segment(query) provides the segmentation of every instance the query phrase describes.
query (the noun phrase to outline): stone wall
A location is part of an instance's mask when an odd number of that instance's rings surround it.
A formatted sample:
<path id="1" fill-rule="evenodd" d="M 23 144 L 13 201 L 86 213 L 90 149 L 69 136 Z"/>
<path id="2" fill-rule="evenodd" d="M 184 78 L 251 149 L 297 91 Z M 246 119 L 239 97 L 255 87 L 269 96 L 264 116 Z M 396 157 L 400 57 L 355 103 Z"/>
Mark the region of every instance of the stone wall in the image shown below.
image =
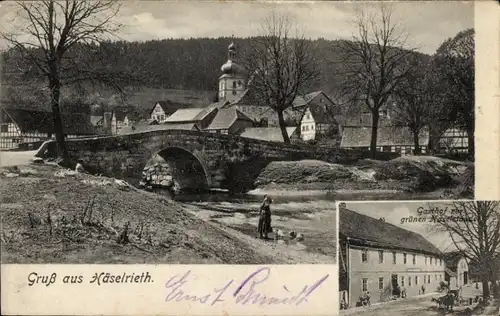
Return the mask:
<path id="1" fill-rule="evenodd" d="M 86 169 L 93 173 L 125 179 L 132 182 L 138 183 L 143 176 L 142 172 L 147 163 L 153 157 L 169 148 L 176 148 L 191 155 L 193 162 L 199 161 L 201 169 L 205 174 L 207 186 L 214 188 L 232 188 L 236 183 L 243 188 L 247 188 L 253 177 L 261 171 L 270 161 L 290 161 L 308 159 L 322 160 L 327 162 L 348 164 L 370 156 L 368 151 L 341 149 L 329 147 L 278 143 L 249 139 L 231 135 L 223 135 L 193 131 L 177 130 L 159 130 L 134 134 L 67 140 L 68 152 L 73 165 L 81 158 Z M 170 163 L 186 161 L 185 157 L 179 158 L 169 155 Z M 46 145 L 49 155 L 55 155 L 55 144 Z"/>

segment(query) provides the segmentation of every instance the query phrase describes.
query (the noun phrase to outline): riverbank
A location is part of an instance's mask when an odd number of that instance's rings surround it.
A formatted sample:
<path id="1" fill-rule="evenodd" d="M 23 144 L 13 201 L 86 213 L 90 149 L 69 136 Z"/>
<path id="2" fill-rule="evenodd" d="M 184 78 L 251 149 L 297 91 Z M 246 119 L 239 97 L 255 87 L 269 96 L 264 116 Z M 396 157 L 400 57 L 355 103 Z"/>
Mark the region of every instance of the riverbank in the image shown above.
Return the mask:
<path id="1" fill-rule="evenodd" d="M 474 178 L 474 164 L 433 157 L 419 156 L 397 158 L 389 161 L 362 160 L 354 165 L 343 165 L 311 160 L 287 162 L 272 162 L 261 172 L 255 183 L 257 189 L 253 191 L 257 193 L 268 192 L 281 192 L 285 191 L 292 195 L 296 192 L 326 192 L 340 200 L 394 199 L 398 200 L 409 199 L 462 199 L 473 198 Z"/>
<path id="2" fill-rule="evenodd" d="M 229 223 L 220 217 L 204 218 L 207 213 L 220 206 L 173 202 L 160 195 L 136 189 L 119 180 L 75 173 L 53 165 L 42 164 L 38 165 L 3 167 L 0 171 L 0 198 L 2 263 L 165 263 L 200 264 L 204 263 L 241 264 L 260 264 L 335 263 L 335 224 L 325 226 L 314 235 L 307 233 L 305 227 L 309 227 L 312 233 L 319 217 L 310 221 L 308 217 L 312 210 L 296 210 L 288 214 L 278 212 L 275 219 L 278 227 L 286 228 L 288 224 L 280 225 L 282 219 L 298 220 L 292 226 L 305 234 L 304 242 L 265 241 L 255 238 L 255 230 L 237 222 Z M 257 208 L 252 206 L 248 212 L 251 226 L 255 224 Z M 241 218 L 243 212 L 233 210 L 229 214 L 236 219 Z M 320 240 L 324 244 L 314 248 Z"/>

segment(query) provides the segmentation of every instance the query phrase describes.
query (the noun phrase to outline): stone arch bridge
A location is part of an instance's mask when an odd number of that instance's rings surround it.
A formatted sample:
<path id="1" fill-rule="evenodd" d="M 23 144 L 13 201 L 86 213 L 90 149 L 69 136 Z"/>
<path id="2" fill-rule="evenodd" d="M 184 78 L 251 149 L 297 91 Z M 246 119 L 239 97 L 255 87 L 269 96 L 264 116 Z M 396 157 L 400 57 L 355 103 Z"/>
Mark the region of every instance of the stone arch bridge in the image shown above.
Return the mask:
<path id="1" fill-rule="evenodd" d="M 191 184 L 196 184 L 194 189 L 210 189 L 214 188 L 227 189 L 234 192 L 245 192 L 253 188 L 254 181 L 263 168 L 273 161 L 290 161 L 306 159 L 314 159 L 332 162 L 346 163 L 366 157 L 367 153 L 363 152 L 305 145 L 286 144 L 249 139 L 231 135 L 225 135 L 194 131 L 174 130 L 158 130 L 124 135 L 66 140 L 71 164 L 75 164 L 79 159 L 83 159 L 83 163 L 86 169 L 92 173 L 124 179 L 136 185 L 142 177 L 143 169 L 154 156 L 159 155 L 176 169 L 178 176 L 189 179 Z M 51 141 L 48 145 L 47 153 L 53 156 L 55 152 L 55 142 Z"/>

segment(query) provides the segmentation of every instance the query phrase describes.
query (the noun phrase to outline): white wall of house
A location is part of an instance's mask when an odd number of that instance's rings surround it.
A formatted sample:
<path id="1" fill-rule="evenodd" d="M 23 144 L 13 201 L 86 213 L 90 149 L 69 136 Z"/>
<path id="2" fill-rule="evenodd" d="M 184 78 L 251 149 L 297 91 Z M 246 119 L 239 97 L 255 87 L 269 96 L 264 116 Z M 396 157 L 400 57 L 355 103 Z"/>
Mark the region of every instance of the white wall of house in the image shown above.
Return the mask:
<path id="1" fill-rule="evenodd" d="M 315 139 L 316 131 L 316 124 L 314 119 L 309 109 L 307 109 L 304 114 L 301 121 L 300 127 L 301 135 L 301 139 L 304 141 L 310 140 L 314 140 Z"/>
<path id="2" fill-rule="evenodd" d="M 123 126 L 130 126 L 130 122 L 131 123 L 128 117 L 129 116 L 125 116 L 123 123 Z"/>
<path id="3" fill-rule="evenodd" d="M 47 133 L 31 132 L 22 133 L 21 131 L 15 123 L 2 123 L 0 126 L 0 150 L 10 149 L 17 148 L 20 143 L 41 141 L 47 139 Z"/>
<path id="4" fill-rule="evenodd" d="M 349 263 L 350 301 L 352 306 L 365 291 L 369 291 L 371 295 L 371 301 L 374 302 L 390 300 L 392 293 L 392 283 L 393 277 L 397 280 L 397 284 L 402 288 L 404 287 L 407 291 L 408 297 L 414 296 L 419 294 L 423 284 L 427 292 L 431 292 L 436 290 L 440 282 L 445 280 L 445 265 L 444 261 L 436 256 L 428 255 L 416 252 L 396 250 L 380 248 L 371 248 L 356 247 L 352 246 L 349 250 Z"/>
<path id="5" fill-rule="evenodd" d="M 160 123 L 164 121 L 167 117 L 166 113 L 164 111 L 160 105 L 161 104 L 156 104 L 155 108 L 153 110 L 151 115 L 151 119 L 155 120 Z"/>
<path id="6" fill-rule="evenodd" d="M 459 153 L 467 153 L 468 149 L 468 141 L 467 132 L 456 128 L 451 128 L 446 130 L 439 140 L 439 147 L 440 151 L 455 151 Z"/>
<path id="7" fill-rule="evenodd" d="M 457 288 L 465 285 L 470 283 L 470 279 L 468 261 L 464 258 L 463 258 L 458 262 L 457 269 L 457 273 L 456 284 L 450 284 L 451 287 L 456 286 Z"/>

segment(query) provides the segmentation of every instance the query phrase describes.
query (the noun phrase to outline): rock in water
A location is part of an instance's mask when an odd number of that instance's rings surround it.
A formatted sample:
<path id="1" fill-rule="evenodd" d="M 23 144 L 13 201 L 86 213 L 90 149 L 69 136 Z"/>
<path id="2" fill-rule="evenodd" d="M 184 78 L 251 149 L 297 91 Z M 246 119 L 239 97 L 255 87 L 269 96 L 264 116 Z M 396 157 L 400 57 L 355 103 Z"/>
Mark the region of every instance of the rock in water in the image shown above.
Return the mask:
<path id="1" fill-rule="evenodd" d="M 304 239 L 304 238 L 303 234 L 299 233 L 298 233 L 296 237 L 297 241 L 303 241 Z"/>
<path id="2" fill-rule="evenodd" d="M 39 157 L 36 157 L 32 159 L 32 162 L 36 164 L 43 164 L 44 162 L 44 160 L 43 159 Z"/>

